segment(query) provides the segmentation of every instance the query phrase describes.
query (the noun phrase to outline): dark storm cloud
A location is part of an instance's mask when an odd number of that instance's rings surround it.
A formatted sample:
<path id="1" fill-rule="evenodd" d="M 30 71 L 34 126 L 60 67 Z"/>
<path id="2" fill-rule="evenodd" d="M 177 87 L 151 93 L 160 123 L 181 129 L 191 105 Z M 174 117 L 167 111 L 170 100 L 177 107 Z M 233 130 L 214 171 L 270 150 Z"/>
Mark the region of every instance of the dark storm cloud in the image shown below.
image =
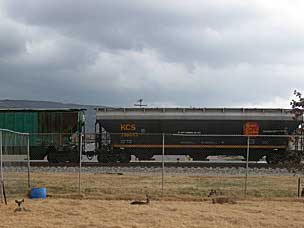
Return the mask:
<path id="1" fill-rule="evenodd" d="M 304 83 L 302 62 L 304 51 L 304 28 L 301 22 L 303 5 L 300 1 L 288 4 L 283 1 L 230 1 L 216 0 L 211 2 L 197 1 L 101 1 L 97 0 L 85 1 L 59 0 L 45 1 L 32 0 L 22 1 L 13 0 L 7 1 L 2 0 L 0 4 L 0 72 L 1 78 L 0 97 L 37 99 L 112 105 L 132 105 L 138 98 L 143 97 L 147 103 L 157 105 L 208 106 L 221 106 L 265 104 L 270 105 L 286 105 L 292 90 Z"/>
<path id="2" fill-rule="evenodd" d="M 238 30 L 243 30 L 241 23 L 252 21 L 260 16 L 256 9 L 237 2 L 233 4 L 224 4 L 208 3 L 202 4 L 196 1 L 197 7 L 190 3 L 177 4 L 174 0 L 170 2 L 156 1 L 151 2 L 147 1 L 125 1 L 113 2 L 92 0 L 94 1 L 77 2 L 69 0 L 61 1 L 36 1 L 30 0 L 25 2 L 15 1 L 8 1 L 7 10 L 10 15 L 27 24 L 51 28 L 68 36 L 76 37 L 86 42 L 94 42 L 101 47 L 110 50 L 122 50 L 149 48 L 157 49 L 168 61 L 190 62 L 201 61 L 211 64 L 218 63 L 233 62 L 237 60 L 237 55 L 245 60 L 249 53 L 244 53 L 244 49 L 250 48 L 246 36 L 250 36 L 247 31 L 237 33 L 238 38 L 226 28 L 231 26 Z M 235 52 L 236 47 L 241 50 Z M 245 40 L 240 43 L 240 39 Z M 262 44 L 258 44 L 261 49 Z"/>
<path id="3" fill-rule="evenodd" d="M 279 61 L 286 61 L 284 55 L 291 51 L 295 51 L 300 47 L 304 49 L 303 34 L 295 30 L 287 32 L 288 28 L 281 27 L 277 28 L 269 16 L 259 9 L 256 5 L 239 1 L 214 1 L 214 3 L 201 3 L 197 1 L 179 4 L 174 1 L 165 2 L 161 1 L 132 1 L 128 0 L 115 2 L 94 0 L 76 2 L 71 0 L 57 1 L 42 1 L 30 0 L 28 1 L 8 1 L 6 8 L 9 15 L 27 24 L 51 28 L 69 37 L 75 37 L 85 42 L 94 43 L 102 48 L 110 50 L 122 50 L 149 48 L 156 49 L 168 61 L 174 61 L 190 63 L 195 62 L 203 62 L 211 65 L 244 62 L 265 62 L 274 57 Z"/>

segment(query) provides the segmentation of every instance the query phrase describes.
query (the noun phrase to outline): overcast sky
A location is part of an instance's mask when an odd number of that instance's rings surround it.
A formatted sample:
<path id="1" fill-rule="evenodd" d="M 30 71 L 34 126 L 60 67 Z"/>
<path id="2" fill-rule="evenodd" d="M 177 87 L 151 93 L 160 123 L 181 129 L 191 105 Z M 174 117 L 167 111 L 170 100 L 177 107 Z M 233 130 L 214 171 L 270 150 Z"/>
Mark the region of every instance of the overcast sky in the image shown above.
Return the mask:
<path id="1" fill-rule="evenodd" d="M 304 1 L 300 0 L 287 1 L 273 0 L 250 1 L 238 0 L 214 0 L 210 1 L 196 0 L 179 1 L 173 0 L 132 0 L 113 1 L 91 0 L 86 1 L 66 0 L 0 0 L 0 99 L 20 99 L 45 100 L 75 103 L 120 106 L 132 106 L 140 97 L 151 106 L 222 107 L 288 107 L 294 88 L 304 92 Z"/>

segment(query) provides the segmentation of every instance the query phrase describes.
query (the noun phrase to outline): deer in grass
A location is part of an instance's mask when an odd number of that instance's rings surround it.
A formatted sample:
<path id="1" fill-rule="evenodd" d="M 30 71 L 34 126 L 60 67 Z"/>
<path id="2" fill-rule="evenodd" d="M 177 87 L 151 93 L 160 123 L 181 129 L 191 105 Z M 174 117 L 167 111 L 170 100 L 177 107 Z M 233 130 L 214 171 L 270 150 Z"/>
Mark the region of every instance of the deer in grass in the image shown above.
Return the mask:
<path id="1" fill-rule="evenodd" d="M 223 195 L 223 192 L 215 189 L 211 189 L 208 195 L 208 197 L 212 197 L 219 196 Z"/>
<path id="2" fill-rule="evenodd" d="M 15 202 L 18 206 L 14 211 L 14 212 L 29 211 L 31 210 L 25 208 L 24 206 L 23 208 L 24 199 L 18 199 L 20 200 L 15 200 Z"/>
<path id="3" fill-rule="evenodd" d="M 208 197 L 212 197 L 212 203 L 215 204 L 222 204 L 226 203 L 231 204 L 236 204 L 236 201 L 233 199 L 229 197 L 220 196 L 223 195 L 222 192 L 216 191 L 215 189 L 211 189 L 208 195 Z"/>
<path id="4" fill-rule="evenodd" d="M 150 203 L 150 199 L 149 195 L 146 194 L 146 200 L 144 201 L 135 200 L 130 203 L 132 205 L 140 205 L 149 204 Z"/>

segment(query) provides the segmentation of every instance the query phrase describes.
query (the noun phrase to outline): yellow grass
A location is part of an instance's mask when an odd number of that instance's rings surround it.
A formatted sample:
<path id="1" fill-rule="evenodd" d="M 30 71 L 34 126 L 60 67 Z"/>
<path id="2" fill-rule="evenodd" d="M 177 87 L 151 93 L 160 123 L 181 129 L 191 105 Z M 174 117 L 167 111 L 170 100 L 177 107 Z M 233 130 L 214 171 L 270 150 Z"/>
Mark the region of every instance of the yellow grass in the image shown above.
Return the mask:
<path id="1" fill-rule="evenodd" d="M 233 205 L 225 204 L 223 205 L 213 204 L 209 201 L 200 202 L 166 201 L 153 201 L 148 205 L 130 205 L 129 201 L 121 200 L 118 201 L 90 200 L 56 199 L 38 200 L 26 200 L 24 206 L 31 211 L 27 212 L 13 212 L 16 207 L 15 202 L 9 201 L 8 207 L 0 203 L 0 223 L 2 228 L 22 228 L 27 227 L 40 228 L 50 228 L 59 227 L 66 228 L 70 227 L 81 228 L 91 227 L 116 228 L 122 228 L 126 227 L 137 228 L 151 228 L 155 227 L 160 228 L 183 227 L 188 228 L 195 227 L 224 228 L 235 227 L 240 228 L 249 227 L 260 228 L 268 227 L 272 228 L 277 227 L 287 227 L 289 228 L 304 227 L 304 203 L 300 201 L 242 201 Z"/>
<path id="2" fill-rule="evenodd" d="M 23 173 L 5 172 L 5 179 L 7 194 L 9 202 L 8 207 L 0 203 L 0 227 L 6 228 L 11 227 L 61 227 L 65 228 L 70 227 L 82 228 L 89 227 L 121 228 L 128 227 L 134 228 L 167 227 L 208 227 L 213 228 L 240 227 L 304 227 L 304 201 L 296 199 L 297 177 L 249 177 L 248 182 L 248 197 L 244 200 L 244 177 L 240 176 L 221 177 L 217 176 L 195 176 L 166 174 L 164 194 L 162 196 L 161 185 L 161 175 L 155 174 L 124 173 L 123 175 L 109 174 L 101 174 L 83 173 L 81 179 L 81 195 L 78 195 L 78 173 L 32 173 L 31 182 L 33 187 L 46 187 L 49 197 L 45 200 L 30 200 L 26 198 L 25 206 L 30 212 L 14 212 L 16 205 L 13 200 L 27 195 L 27 175 Z M 210 189 L 216 189 L 220 191 L 226 196 L 237 199 L 237 204 L 212 204 L 207 195 Z M 153 198 L 150 205 L 130 205 L 130 199 L 143 199 L 146 192 Z"/>
<path id="3" fill-rule="evenodd" d="M 222 192 L 225 196 L 231 196 L 237 198 L 244 198 L 245 179 L 241 176 L 222 177 L 218 176 L 210 176 L 166 175 L 164 185 L 164 191 L 162 195 L 161 175 L 157 174 L 142 174 L 126 173 L 122 175 L 112 174 L 101 174 L 83 173 L 81 177 L 81 193 L 85 198 L 104 199 L 132 199 L 132 197 L 141 197 L 148 192 L 154 199 L 187 200 L 200 200 L 206 197 L 211 189 L 215 189 Z M 297 177 L 289 176 L 285 177 L 267 176 L 263 177 L 249 177 L 247 189 L 247 197 L 252 198 L 261 198 L 296 197 L 297 193 Z M 31 180 L 32 187 L 46 187 L 49 195 L 54 196 L 68 196 L 78 194 L 78 173 L 32 173 Z M 26 174 L 14 173 L 5 173 L 5 181 L 8 198 L 25 195 L 27 191 L 27 178 Z"/>

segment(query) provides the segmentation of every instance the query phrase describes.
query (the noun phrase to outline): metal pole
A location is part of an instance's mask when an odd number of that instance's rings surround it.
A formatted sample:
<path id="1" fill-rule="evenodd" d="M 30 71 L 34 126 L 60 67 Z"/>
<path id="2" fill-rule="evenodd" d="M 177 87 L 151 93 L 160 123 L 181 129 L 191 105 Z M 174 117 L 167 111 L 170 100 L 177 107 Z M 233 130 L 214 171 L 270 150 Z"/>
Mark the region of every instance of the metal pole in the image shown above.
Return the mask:
<path id="1" fill-rule="evenodd" d="M 2 148 L 2 132 L 0 129 L 0 163 L 1 181 L 0 185 L 1 189 L 0 188 L 1 198 L 1 202 L 3 203 L 4 196 L 3 191 L 4 188 L 3 187 L 4 184 L 3 179 L 3 170 L 2 151 L 3 153 Z"/>
<path id="2" fill-rule="evenodd" d="M 2 158 L 3 153 L 2 146 L 3 142 L 2 135 L 3 137 L 2 132 L 0 129 L 0 165 L 1 179 L 2 184 L 3 182 L 3 178 L 4 180 L 3 175 L 3 156 Z"/>
<path id="3" fill-rule="evenodd" d="M 81 160 L 82 156 L 82 133 L 80 133 L 80 140 L 79 144 L 80 142 L 79 151 L 79 179 L 78 177 L 79 181 L 78 185 L 79 189 L 79 196 L 81 193 L 81 176 L 82 162 L 82 158 Z"/>
<path id="4" fill-rule="evenodd" d="M 302 178 L 298 177 L 298 186 L 297 184 L 298 190 L 297 188 L 298 192 L 298 199 L 301 195 L 301 179 Z"/>
<path id="5" fill-rule="evenodd" d="M 246 165 L 245 180 L 245 198 L 247 195 L 247 189 L 248 173 L 248 166 L 249 158 L 250 142 L 250 138 L 248 135 L 247 140 L 247 148 L 246 161 Z"/>
<path id="6" fill-rule="evenodd" d="M 30 135 L 28 133 L 27 138 L 27 154 L 28 160 L 27 160 L 28 176 L 28 185 L 29 191 L 31 187 L 31 183 L 30 170 L 30 138 L 29 140 Z"/>
<path id="7" fill-rule="evenodd" d="M 165 135 L 163 132 L 162 137 L 162 196 L 164 192 L 164 173 L 165 169 L 164 171 L 165 168 L 164 163 L 165 147 Z"/>

